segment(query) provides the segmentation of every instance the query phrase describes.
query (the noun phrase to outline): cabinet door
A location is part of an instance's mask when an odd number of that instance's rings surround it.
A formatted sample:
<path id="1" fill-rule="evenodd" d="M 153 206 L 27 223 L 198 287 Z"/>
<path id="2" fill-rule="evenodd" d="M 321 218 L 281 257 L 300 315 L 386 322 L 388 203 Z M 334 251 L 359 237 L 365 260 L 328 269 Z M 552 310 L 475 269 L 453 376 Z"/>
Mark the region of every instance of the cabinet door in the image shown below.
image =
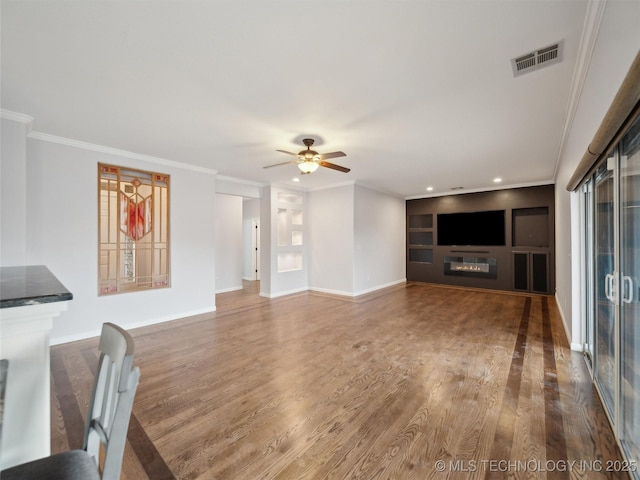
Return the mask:
<path id="1" fill-rule="evenodd" d="M 536 252 L 527 251 L 523 252 L 513 252 L 513 290 L 541 293 L 549 293 L 549 258 L 547 253 L 543 252 Z"/>
<path id="2" fill-rule="evenodd" d="M 548 290 L 548 255 L 545 253 L 535 252 L 531 252 L 530 259 L 531 283 L 531 291 L 538 293 L 549 293 Z"/>
<path id="3" fill-rule="evenodd" d="M 513 252 L 513 286 L 514 290 L 529 291 L 529 252 Z"/>

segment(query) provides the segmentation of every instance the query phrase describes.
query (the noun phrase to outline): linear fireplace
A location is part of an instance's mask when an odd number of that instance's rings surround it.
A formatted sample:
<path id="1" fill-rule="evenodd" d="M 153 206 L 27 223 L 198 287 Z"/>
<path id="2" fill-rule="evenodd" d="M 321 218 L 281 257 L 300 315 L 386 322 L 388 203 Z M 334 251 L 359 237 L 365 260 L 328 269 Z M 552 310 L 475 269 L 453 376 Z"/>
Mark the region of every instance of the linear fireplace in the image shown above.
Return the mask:
<path id="1" fill-rule="evenodd" d="M 495 258 L 464 256 L 446 256 L 444 259 L 444 275 L 479 278 L 497 279 L 497 262 Z"/>

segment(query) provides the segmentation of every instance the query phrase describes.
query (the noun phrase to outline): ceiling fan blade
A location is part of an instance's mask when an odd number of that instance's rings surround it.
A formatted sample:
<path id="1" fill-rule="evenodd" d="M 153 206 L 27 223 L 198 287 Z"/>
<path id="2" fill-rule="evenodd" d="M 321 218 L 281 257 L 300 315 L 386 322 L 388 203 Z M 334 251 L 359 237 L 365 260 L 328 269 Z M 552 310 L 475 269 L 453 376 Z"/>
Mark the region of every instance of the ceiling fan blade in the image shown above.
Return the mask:
<path id="1" fill-rule="evenodd" d="M 282 150 L 277 150 L 275 151 L 291 155 L 297 156 L 299 154 L 291 152 Z"/>
<path id="2" fill-rule="evenodd" d="M 319 164 L 320 166 L 325 167 L 336 170 L 345 173 L 351 172 L 349 168 L 344 167 L 324 161 L 320 161 Z"/>
<path id="3" fill-rule="evenodd" d="M 322 154 L 320 155 L 322 160 L 334 158 L 343 157 L 347 155 L 344 152 L 340 151 L 335 151 L 337 152 L 333 152 Z"/>
<path id="4" fill-rule="evenodd" d="M 284 162 L 266 166 L 262 167 L 265 169 L 279 166 L 293 164 L 298 163 L 295 161 L 287 161 L 289 162 Z"/>

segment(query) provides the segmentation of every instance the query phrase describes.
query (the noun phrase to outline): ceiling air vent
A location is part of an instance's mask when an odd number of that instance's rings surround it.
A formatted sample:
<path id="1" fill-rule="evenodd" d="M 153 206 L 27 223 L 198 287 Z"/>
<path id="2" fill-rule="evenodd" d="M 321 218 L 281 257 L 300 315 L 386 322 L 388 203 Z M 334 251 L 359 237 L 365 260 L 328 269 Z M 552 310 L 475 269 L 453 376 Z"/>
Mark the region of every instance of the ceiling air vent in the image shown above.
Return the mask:
<path id="1" fill-rule="evenodd" d="M 555 44 L 520 56 L 511 60 L 514 77 L 522 75 L 544 67 L 552 65 L 561 61 L 561 41 Z"/>

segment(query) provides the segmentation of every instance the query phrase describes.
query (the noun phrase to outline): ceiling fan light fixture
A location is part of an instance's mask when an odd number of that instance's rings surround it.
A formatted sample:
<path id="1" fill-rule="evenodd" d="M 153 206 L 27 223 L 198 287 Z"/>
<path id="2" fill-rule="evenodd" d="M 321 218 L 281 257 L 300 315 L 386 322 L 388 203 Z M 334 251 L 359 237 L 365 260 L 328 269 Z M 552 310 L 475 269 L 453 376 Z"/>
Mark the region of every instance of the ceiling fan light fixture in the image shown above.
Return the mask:
<path id="1" fill-rule="evenodd" d="M 316 171 L 320 166 L 346 173 L 350 172 L 350 169 L 342 166 L 331 163 L 325 160 L 346 156 L 345 152 L 339 151 L 331 152 L 322 154 L 310 148 L 313 145 L 314 139 L 306 138 L 302 140 L 307 149 L 295 153 L 284 150 L 275 150 L 296 157 L 298 159 L 287 162 L 264 166 L 263 168 L 270 168 L 282 165 L 292 164 L 296 164 L 303 174 L 309 174 Z"/>
<path id="2" fill-rule="evenodd" d="M 304 162 L 298 163 L 298 166 L 300 170 L 301 170 L 303 174 L 309 174 L 317 170 L 319 166 L 320 165 L 316 162 L 312 160 L 305 160 Z"/>
<path id="3" fill-rule="evenodd" d="M 307 151 L 303 151 L 298 154 L 298 158 L 302 161 L 320 161 L 320 154 L 314 151 L 310 150 L 305 150 Z"/>

